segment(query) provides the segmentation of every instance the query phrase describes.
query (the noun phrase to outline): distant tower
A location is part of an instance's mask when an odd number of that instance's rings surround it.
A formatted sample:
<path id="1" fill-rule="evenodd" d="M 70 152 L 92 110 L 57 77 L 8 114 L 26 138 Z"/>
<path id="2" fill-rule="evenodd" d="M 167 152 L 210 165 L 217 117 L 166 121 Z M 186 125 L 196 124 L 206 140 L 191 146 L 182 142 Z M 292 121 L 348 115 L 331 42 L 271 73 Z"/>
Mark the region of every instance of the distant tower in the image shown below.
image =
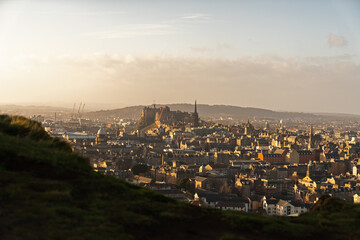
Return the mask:
<path id="1" fill-rule="evenodd" d="M 116 124 L 115 136 L 118 137 L 120 136 L 120 129 L 118 125 Z"/>
<path id="2" fill-rule="evenodd" d="M 165 166 L 165 157 L 163 153 L 162 155 L 161 162 L 162 160 L 161 165 L 161 166 Z"/>
<path id="3" fill-rule="evenodd" d="M 306 176 L 309 177 L 310 177 L 310 168 L 312 165 L 311 161 L 309 161 L 307 168 Z"/>
<path id="4" fill-rule="evenodd" d="M 310 151 L 313 147 L 314 149 L 314 140 L 313 136 L 314 136 L 313 132 L 313 128 L 311 125 L 309 137 L 308 148 Z"/>
<path id="5" fill-rule="evenodd" d="M 195 104 L 193 116 L 193 125 L 194 127 L 198 127 L 199 125 L 199 118 L 197 110 L 197 103 L 195 99 Z"/>
<path id="6" fill-rule="evenodd" d="M 103 126 L 101 126 L 97 133 L 97 135 L 95 141 L 96 139 L 96 144 L 102 144 L 106 143 L 107 139 L 106 133 L 104 129 L 101 127 Z"/>
<path id="7" fill-rule="evenodd" d="M 205 176 L 206 174 L 206 169 L 204 165 L 201 165 L 199 169 L 199 172 L 201 176 Z"/>
<path id="8" fill-rule="evenodd" d="M 270 131 L 270 125 L 268 121 L 266 121 L 265 125 L 265 129 L 266 131 Z"/>
<path id="9" fill-rule="evenodd" d="M 358 173 L 357 168 L 357 167 L 354 163 L 352 166 L 352 174 L 355 176 L 357 176 L 357 171 Z"/>
<path id="10" fill-rule="evenodd" d="M 244 126 L 244 133 L 245 135 L 252 134 L 254 129 L 253 125 L 251 124 L 249 118 L 248 119 L 248 120 L 246 124 Z"/>

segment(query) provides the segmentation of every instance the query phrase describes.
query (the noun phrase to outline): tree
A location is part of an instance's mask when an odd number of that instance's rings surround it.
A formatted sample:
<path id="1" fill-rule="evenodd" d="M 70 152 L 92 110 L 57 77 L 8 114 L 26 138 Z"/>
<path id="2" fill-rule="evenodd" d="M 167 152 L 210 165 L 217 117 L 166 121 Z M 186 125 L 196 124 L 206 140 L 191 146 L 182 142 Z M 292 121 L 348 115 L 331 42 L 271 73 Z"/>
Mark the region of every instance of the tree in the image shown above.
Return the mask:
<path id="1" fill-rule="evenodd" d="M 224 183 L 220 188 L 219 193 L 223 194 L 230 193 L 232 192 L 230 188 L 227 183 L 228 182 L 224 182 Z"/>
<path id="2" fill-rule="evenodd" d="M 179 180 L 177 184 L 178 187 L 182 189 L 184 189 L 189 192 L 194 193 L 195 188 L 193 184 L 190 182 L 189 178 L 184 178 L 180 180 Z"/>
<path id="3" fill-rule="evenodd" d="M 141 173 L 146 173 L 149 169 L 147 165 L 145 164 L 137 163 L 139 164 L 134 165 L 131 170 L 135 175 L 137 175 Z"/>
<path id="4" fill-rule="evenodd" d="M 184 178 L 180 180 L 179 181 L 177 185 L 177 186 L 181 188 L 186 189 L 187 185 L 189 182 L 189 178 Z"/>

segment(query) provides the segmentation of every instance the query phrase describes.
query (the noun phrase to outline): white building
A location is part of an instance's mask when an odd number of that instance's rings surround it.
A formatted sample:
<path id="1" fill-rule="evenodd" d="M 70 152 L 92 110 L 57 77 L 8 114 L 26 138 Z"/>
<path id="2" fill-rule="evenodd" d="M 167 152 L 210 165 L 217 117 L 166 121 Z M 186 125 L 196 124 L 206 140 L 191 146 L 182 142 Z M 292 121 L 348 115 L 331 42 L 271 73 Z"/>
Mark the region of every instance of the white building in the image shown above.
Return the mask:
<path id="1" fill-rule="evenodd" d="M 311 208 L 311 204 L 301 203 L 303 202 L 298 202 L 292 201 L 294 202 L 287 201 L 280 199 L 272 199 L 268 200 L 264 200 L 263 207 L 265 211 L 266 211 L 268 215 L 291 216 L 296 216 L 302 213 L 306 212 Z"/>

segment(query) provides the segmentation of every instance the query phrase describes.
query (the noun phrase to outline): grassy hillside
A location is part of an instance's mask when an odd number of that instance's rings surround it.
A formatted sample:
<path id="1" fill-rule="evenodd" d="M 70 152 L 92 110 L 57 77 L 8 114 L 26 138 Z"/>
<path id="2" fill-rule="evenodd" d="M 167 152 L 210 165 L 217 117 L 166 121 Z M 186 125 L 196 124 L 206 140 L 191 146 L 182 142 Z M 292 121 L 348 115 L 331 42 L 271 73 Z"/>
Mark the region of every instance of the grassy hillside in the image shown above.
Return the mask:
<path id="1" fill-rule="evenodd" d="M 70 146 L 59 140 L 51 138 L 38 123 L 19 117 L 10 117 L 2 115 L 0 121 L 0 240 L 23 239 L 179 239 L 322 239 L 360 239 L 360 231 L 357 227 L 360 223 L 360 207 L 333 198 L 325 198 L 316 205 L 313 211 L 296 218 L 273 217 L 227 211 L 223 212 L 213 209 L 193 207 L 173 200 L 146 189 L 131 185 L 120 180 L 95 173 L 90 169 L 87 160 L 72 152 Z"/>

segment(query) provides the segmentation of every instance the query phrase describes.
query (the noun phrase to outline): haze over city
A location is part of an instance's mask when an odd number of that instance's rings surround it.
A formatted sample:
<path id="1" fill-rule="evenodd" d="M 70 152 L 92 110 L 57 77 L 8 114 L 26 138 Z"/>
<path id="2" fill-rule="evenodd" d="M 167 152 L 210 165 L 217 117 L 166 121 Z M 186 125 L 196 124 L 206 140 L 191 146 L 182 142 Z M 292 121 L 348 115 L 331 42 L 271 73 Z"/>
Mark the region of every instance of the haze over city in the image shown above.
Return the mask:
<path id="1" fill-rule="evenodd" d="M 50 1 L 10 1 L 4 0 L 0 3 L 0 81 L 1 87 L 0 104 L 18 103 L 25 104 L 53 105 L 71 107 L 74 102 L 100 103 L 101 107 L 106 108 L 152 104 L 154 100 L 159 103 L 192 103 L 195 98 L 202 103 L 255 107 L 286 111 L 360 113 L 357 103 L 360 99 L 358 92 L 360 85 L 360 27 L 360 1 L 234 1 L 130 1 Z"/>

